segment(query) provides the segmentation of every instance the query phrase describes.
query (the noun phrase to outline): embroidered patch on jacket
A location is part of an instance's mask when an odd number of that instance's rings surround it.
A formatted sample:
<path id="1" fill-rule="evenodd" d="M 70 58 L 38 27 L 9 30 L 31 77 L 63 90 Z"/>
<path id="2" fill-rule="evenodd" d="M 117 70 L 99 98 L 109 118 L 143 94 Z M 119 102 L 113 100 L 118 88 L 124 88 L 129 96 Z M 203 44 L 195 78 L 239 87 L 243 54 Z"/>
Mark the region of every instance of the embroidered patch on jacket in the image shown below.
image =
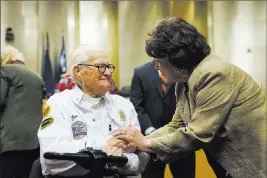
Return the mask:
<path id="1" fill-rule="evenodd" d="M 79 118 L 78 117 L 77 115 L 73 115 L 72 114 L 71 119 L 73 122 L 75 118 Z"/>
<path id="2" fill-rule="evenodd" d="M 77 121 L 73 123 L 71 127 L 72 127 L 73 138 L 76 140 L 80 139 L 87 135 L 87 128 L 86 124 L 80 121 Z"/>
<path id="3" fill-rule="evenodd" d="M 55 120 L 51 117 L 48 117 L 46 118 L 42 121 L 40 129 L 42 130 L 51 125 L 54 121 Z"/>
<path id="4" fill-rule="evenodd" d="M 47 117 L 49 114 L 51 110 L 51 106 L 47 105 L 43 111 L 43 118 Z"/>
<path id="5" fill-rule="evenodd" d="M 125 114 L 123 110 L 119 110 L 119 112 L 120 120 L 123 121 L 125 120 Z"/>

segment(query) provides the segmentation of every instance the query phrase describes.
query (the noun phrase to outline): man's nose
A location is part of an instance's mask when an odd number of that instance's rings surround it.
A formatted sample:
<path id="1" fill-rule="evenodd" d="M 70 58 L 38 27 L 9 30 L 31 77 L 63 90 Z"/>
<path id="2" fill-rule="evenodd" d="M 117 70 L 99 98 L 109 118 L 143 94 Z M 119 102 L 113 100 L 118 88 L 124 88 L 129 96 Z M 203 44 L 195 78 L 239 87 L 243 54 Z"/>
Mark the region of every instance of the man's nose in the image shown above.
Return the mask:
<path id="1" fill-rule="evenodd" d="M 105 73 L 104 71 L 104 75 L 106 75 L 110 76 L 111 74 L 111 72 L 109 68 L 106 68 Z"/>

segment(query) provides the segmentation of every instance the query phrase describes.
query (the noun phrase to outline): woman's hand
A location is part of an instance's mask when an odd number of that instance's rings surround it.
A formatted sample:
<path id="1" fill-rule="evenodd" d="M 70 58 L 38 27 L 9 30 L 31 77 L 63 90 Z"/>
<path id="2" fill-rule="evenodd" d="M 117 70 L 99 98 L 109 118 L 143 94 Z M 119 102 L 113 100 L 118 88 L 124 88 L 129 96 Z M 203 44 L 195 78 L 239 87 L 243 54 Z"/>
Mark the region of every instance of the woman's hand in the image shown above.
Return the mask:
<path id="1" fill-rule="evenodd" d="M 149 139 L 144 136 L 143 135 L 140 131 L 130 125 L 131 126 L 125 127 L 123 127 L 118 130 L 114 133 L 114 137 L 115 137 L 119 139 L 123 140 L 129 143 L 124 149 L 126 148 L 127 149 L 132 147 L 135 145 L 139 150 L 144 151 L 149 151 L 150 149 L 151 144 Z"/>

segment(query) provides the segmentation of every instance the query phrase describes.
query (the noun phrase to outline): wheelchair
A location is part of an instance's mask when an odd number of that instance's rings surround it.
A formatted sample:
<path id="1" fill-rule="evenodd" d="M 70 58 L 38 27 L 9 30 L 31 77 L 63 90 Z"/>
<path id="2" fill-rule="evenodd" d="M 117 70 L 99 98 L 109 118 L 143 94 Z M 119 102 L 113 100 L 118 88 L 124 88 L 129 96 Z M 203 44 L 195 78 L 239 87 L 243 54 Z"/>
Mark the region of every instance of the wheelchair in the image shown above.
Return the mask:
<path id="1" fill-rule="evenodd" d="M 73 161 L 78 165 L 82 166 L 83 168 L 88 169 L 90 170 L 89 174 L 81 177 L 82 178 L 124 178 L 129 176 L 138 177 L 135 175 L 122 175 L 116 170 L 112 169 L 112 167 L 117 166 L 122 167 L 126 165 L 128 161 L 129 160 L 125 157 L 109 156 L 104 152 L 100 150 L 95 150 L 91 148 L 87 148 L 82 150 L 77 153 L 64 153 L 48 152 L 44 153 L 44 158 L 49 159 L 64 160 L 68 160 Z M 42 175 L 41 170 L 40 159 L 37 159 L 33 164 L 32 170 L 29 178 L 63 178 L 65 177 L 51 175 L 45 176 Z"/>

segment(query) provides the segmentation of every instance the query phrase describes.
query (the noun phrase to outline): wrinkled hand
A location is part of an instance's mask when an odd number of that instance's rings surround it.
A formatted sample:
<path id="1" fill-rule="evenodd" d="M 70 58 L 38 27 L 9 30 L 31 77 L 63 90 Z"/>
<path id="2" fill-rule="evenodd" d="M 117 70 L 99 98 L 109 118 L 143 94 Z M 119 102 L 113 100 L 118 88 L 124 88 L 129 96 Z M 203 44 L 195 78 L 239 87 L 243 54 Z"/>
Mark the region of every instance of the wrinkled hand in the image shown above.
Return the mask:
<path id="1" fill-rule="evenodd" d="M 126 147 L 127 148 L 133 147 L 134 144 L 139 150 L 144 151 L 149 151 L 150 145 L 150 140 L 143 135 L 140 131 L 130 125 L 131 126 L 121 128 L 114 133 L 114 137 L 118 138 L 119 139 L 123 140 L 129 143 Z"/>
<path id="2" fill-rule="evenodd" d="M 130 153 L 134 153 L 136 151 L 136 147 L 135 144 L 131 143 L 127 143 L 126 141 L 119 139 L 115 137 L 110 138 L 106 143 L 109 146 L 115 147 L 123 149 L 124 152 Z"/>
<path id="3" fill-rule="evenodd" d="M 124 155 L 124 153 L 122 149 L 115 146 L 113 146 L 107 145 L 104 150 L 108 156 L 114 156 L 123 157 Z"/>
<path id="4" fill-rule="evenodd" d="M 123 146 L 123 148 L 122 146 L 123 150 L 126 150 L 124 151 L 128 153 L 132 153 L 136 152 L 137 147 L 136 146 L 134 143 L 128 143 L 128 144 Z"/>
<path id="5" fill-rule="evenodd" d="M 123 140 L 119 139 L 115 137 L 110 138 L 108 141 L 107 139 L 106 145 L 109 146 L 120 148 L 126 147 L 124 146 L 127 145 L 127 142 Z"/>

